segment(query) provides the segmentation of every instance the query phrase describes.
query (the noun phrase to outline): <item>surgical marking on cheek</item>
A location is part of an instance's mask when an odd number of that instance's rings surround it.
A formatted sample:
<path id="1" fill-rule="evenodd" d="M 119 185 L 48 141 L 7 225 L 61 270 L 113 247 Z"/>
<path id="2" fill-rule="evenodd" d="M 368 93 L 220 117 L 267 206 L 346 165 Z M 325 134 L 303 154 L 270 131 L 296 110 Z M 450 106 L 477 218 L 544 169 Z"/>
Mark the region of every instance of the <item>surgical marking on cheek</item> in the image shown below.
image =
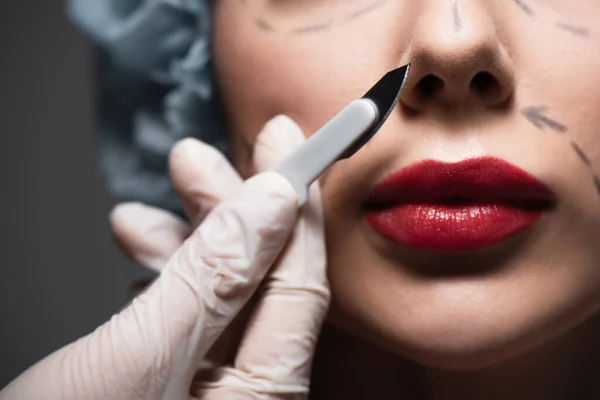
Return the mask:
<path id="1" fill-rule="evenodd" d="M 566 31 L 581 37 L 588 37 L 590 33 L 588 28 L 586 27 L 578 26 L 559 22 L 556 26 Z"/>
<path id="2" fill-rule="evenodd" d="M 451 5 L 453 17 L 454 26 L 454 30 L 457 32 L 461 30 L 462 28 L 462 23 L 459 9 L 458 0 L 451 0 L 452 4 Z"/>
<path id="3" fill-rule="evenodd" d="M 592 165 L 591 161 L 589 157 L 575 142 L 571 141 L 570 143 L 575 152 L 578 156 L 582 162 L 588 166 Z"/>
<path id="4" fill-rule="evenodd" d="M 561 123 L 551 119 L 547 116 L 545 114 L 548 109 L 548 106 L 533 106 L 522 109 L 522 113 L 527 119 L 530 122 L 536 127 L 541 130 L 547 127 L 554 131 L 562 134 L 568 131 L 567 126 Z M 584 152 L 578 144 L 571 140 L 569 140 L 570 145 L 579 159 L 594 175 L 593 180 L 596 191 L 600 196 L 600 178 L 594 174 L 592 159 Z"/>
<path id="5" fill-rule="evenodd" d="M 266 20 L 258 18 L 260 19 L 256 19 L 255 22 L 256 26 L 260 28 L 261 30 L 271 32 L 275 30 L 273 28 Z"/>
<path id="6" fill-rule="evenodd" d="M 527 14 L 527 15 L 532 16 L 534 15 L 533 9 L 523 0 L 513 0 L 513 2 Z"/>
<path id="7" fill-rule="evenodd" d="M 542 130 L 547 127 L 554 131 L 558 133 L 564 133 L 568 130 L 567 126 L 559 122 L 554 120 L 547 116 L 545 114 L 548 109 L 548 106 L 533 106 L 522 109 L 522 113 L 525 117 L 530 122 L 539 129 Z"/>
<path id="8" fill-rule="evenodd" d="M 594 175 L 594 179 L 593 177 L 595 188 L 599 195 L 600 195 L 600 180 L 597 175 Z"/>
<path id="9" fill-rule="evenodd" d="M 300 28 L 294 29 L 289 33 L 293 34 L 306 34 L 319 32 L 324 31 L 330 28 L 331 26 L 331 22 L 326 22 L 328 23 L 322 23 L 304 27 Z"/>
<path id="10" fill-rule="evenodd" d="M 594 186 L 598 195 L 600 195 L 600 179 L 594 172 L 593 165 L 591 160 L 589 156 L 574 142 L 570 141 L 571 146 L 579 158 L 584 164 L 593 174 L 593 178 Z"/>
<path id="11" fill-rule="evenodd" d="M 386 0 L 379 0 L 367 6 L 362 9 L 355 12 L 349 15 L 345 20 L 350 21 L 365 15 L 373 11 L 381 6 L 386 3 Z"/>

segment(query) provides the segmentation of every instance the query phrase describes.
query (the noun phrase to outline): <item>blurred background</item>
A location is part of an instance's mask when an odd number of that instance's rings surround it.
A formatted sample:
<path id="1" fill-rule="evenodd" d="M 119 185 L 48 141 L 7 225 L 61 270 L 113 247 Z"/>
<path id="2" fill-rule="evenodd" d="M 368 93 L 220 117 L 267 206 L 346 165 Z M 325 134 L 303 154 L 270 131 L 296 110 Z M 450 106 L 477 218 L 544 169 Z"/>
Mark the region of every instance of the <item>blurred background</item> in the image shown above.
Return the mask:
<path id="1" fill-rule="evenodd" d="M 3 272 L 0 283 L 0 387 L 4 386 L 31 364 L 66 344 L 88 333 L 124 306 L 128 299 L 128 288 L 133 280 L 149 275 L 125 259 L 111 240 L 107 216 L 114 203 L 106 191 L 96 164 L 95 136 L 93 130 L 94 112 L 92 54 L 86 40 L 81 37 L 65 16 L 63 0 L 0 1 L 0 138 L 1 187 L 0 204 L 0 266 Z"/>

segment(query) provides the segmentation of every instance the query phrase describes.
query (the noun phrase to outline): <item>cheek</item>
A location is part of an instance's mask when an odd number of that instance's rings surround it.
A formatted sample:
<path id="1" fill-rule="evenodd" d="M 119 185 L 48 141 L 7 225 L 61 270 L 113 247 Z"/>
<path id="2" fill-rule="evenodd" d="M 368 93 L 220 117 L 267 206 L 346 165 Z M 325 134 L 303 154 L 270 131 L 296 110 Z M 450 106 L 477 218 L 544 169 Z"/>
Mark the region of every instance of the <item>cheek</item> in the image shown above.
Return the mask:
<path id="1" fill-rule="evenodd" d="M 307 135 L 315 131 L 350 101 L 363 95 L 370 86 L 386 72 L 399 64 L 402 47 L 389 41 L 390 33 L 399 28 L 397 23 L 388 22 L 389 26 L 382 26 L 382 19 L 375 14 L 353 25 L 339 27 L 324 32 L 296 35 L 262 30 L 257 27 L 256 21 L 233 2 L 223 2 L 215 13 L 214 58 L 218 82 L 228 116 L 229 127 L 234 143 L 234 152 L 238 154 L 238 160 L 245 157 L 239 153 L 250 150 L 256 136 L 266 121 L 279 114 L 286 114 L 296 121 Z M 373 47 L 373 43 L 387 43 Z"/>
<path id="2" fill-rule="evenodd" d="M 558 139 L 562 144 L 566 152 L 571 152 L 569 142 L 573 141 L 580 145 L 597 164 L 597 172 L 600 173 L 600 93 L 600 54 L 598 50 L 600 41 L 596 27 L 600 24 L 600 2 L 584 1 L 577 1 L 570 5 L 563 1 L 553 0 L 544 3 L 544 7 L 539 7 L 539 23 L 530 26 L 511 37 L 514 63 L 518 66 L 519 76 L 516 96 L 519 107 L 532 106 L 546 106 L 552 117 L 568 126 L 568 131 Z M 548 135 L 551 140 L 557 140 L 556 135 Z M 565 26 L 575 30 L 570 31 Z"/>

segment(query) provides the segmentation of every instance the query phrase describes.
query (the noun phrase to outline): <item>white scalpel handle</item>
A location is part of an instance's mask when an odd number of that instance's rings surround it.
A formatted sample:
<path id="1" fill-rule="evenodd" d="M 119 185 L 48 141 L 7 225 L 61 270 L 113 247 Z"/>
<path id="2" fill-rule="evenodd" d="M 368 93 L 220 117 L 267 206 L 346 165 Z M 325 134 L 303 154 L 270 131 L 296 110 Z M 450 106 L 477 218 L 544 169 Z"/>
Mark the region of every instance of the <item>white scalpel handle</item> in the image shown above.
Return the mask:
<path id="1" fill-rule="evenodd" d="M 352 102 L 330 120 L 296 150 L 275 167 L 273 171 L 277 172 L 283 176 L 292 184 L 298 195 L 298 203 L 300 207 L 307 202 L 308 187 L 332 164 L 375 123 L 379 116 L 378 108 L 373 101 L 363 98 Z"/>

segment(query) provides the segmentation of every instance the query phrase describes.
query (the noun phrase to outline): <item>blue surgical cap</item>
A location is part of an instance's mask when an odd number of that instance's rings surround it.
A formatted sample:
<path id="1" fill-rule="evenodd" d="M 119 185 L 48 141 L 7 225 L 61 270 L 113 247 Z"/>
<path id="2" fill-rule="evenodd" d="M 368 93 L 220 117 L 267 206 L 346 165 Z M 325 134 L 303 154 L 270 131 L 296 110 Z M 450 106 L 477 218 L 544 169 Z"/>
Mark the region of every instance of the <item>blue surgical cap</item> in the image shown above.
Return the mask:
<path id="1" fill-rule="evenodd" d="M 195 137 L 214 146 L 227 155 L 227 141 L 224 133 L 222 112 L 214 85 L 211 61 L 211 0 L 68 0 L 69 14 L 83 32 L 91 38 L 96 46 L 97 60 L 98 122 L 101 169 L 107 180 L 110 192 L 120 201 L 140 201 L 176 212 L 181 214 L 181 206 L 171 187 L 168 171 L 168 153 L 176 142 L 185 137 Z"/>

